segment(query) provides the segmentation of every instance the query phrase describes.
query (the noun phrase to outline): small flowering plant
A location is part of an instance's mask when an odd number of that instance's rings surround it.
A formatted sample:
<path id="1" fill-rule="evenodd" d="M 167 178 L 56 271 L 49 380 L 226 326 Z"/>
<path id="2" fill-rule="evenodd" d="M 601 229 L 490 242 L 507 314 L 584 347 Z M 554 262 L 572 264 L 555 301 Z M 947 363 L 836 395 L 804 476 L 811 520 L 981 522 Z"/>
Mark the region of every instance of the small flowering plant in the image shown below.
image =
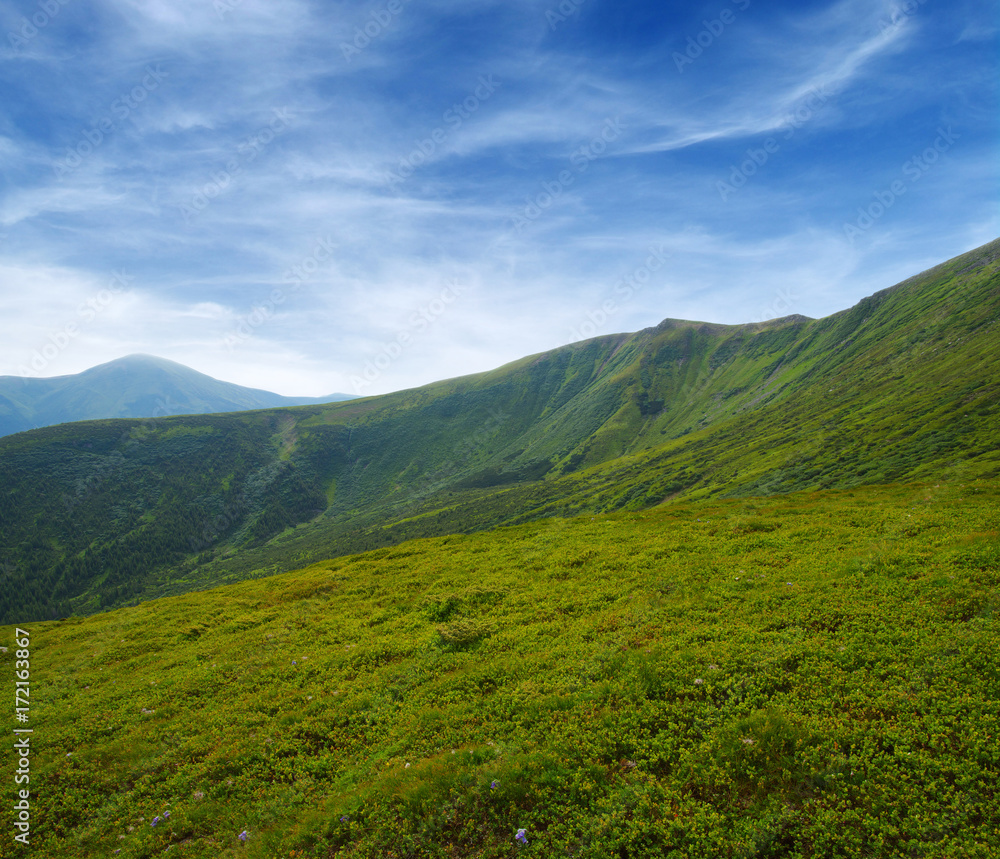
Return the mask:
<path id="1" fill-rule="evenodd" d="M 515 839 L 519 844 L 523 845 L 527 845 L 528 841 L 526 835 L 526 830 L 523 828 L 521 828 L 516 831 Z"/>

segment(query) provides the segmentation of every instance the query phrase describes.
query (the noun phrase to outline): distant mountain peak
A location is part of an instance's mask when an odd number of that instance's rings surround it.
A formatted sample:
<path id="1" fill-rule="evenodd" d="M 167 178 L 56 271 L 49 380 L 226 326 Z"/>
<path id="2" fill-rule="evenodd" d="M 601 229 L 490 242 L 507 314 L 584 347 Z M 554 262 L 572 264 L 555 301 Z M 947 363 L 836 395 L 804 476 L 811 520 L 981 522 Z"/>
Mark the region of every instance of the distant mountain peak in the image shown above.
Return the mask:
<path id="1" fill-rule="evenodd" d="M 172 360 L 144 353 L 132 353 L 75 374 L 26 380 L 18 376 L 0 376 L 0 436 L 44 426 L 85 420 L 115 418 L 143 418 L 182 414 L 204 414 L 323 403 L 351 399 L 352 395 L 336 394 L 325 397 L 288 397 L 219 380 Z"/>
<path id="2" fill-rule="evenodd" d="M 181 367 L 185 369 L 191 369 L 180 363 L 172 360 L 146 353 L 132 353 L 98 366 L 141 364 L 167 365 Z"/>

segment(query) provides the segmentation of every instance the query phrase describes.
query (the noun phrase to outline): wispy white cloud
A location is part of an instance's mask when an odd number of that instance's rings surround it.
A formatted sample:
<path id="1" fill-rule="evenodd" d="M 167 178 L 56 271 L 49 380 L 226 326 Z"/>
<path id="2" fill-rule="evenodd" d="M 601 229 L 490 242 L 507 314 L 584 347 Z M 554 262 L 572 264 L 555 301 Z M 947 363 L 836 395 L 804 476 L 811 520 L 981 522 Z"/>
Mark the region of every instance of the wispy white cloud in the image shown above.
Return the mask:
<path id="1" fill-rule="evenodd" d="M 751 137 L 783 129 L 797 108 L 820 95 L 825 101 L 850 88 L 862 86 L 879 71 L 871 65 L 879 58 L 897 53 L 903 48 L 909 31 L 915 26 L 910 18 L 882 19 L 882 27 L 874 14 L 879 7 L 846 0 L 808 19 L 793 18 L 785 24 L 793 31 L 780 38 L 759 28 L 741 40 L 740 51 L 744 70 L 738 87 L 725 87 L 721 96 L 701 105 L 688 104 L 659 117 L 649 116 L 650 126 L 665 131 L 658 139 L 628 147 L 628 151 L 638 153 L 667 152 L 713 141 Z"/>
<path id="2" fill-rule="evenodd" d="M 751 5 L 693 66 L 678 74 L 670 53 L 703 24 L 697 11 L 655 8 L 659 36 L 627 30 L 645 4 L 590 4 L 553 30 L 544 0 L 414 0 L 386 20 L 379 3 L 240 0 L 105 0 L 72 5 L 19 52 L 0 61 L 0 84 L 9 95 L 0 111 L 0 288 L 15 296 L 0 356 L 7 368 L 24 359 L 116 269 L 135 274 L 136 286 L 60 352 L 52 367 L 68 373 L 132 351 L 154 352 L 234 381 L 305 395 L 350 389 L 350 381 L 452 277 L 470 287 L 415 339 L 365 393 L 482 369 L 559 344 L 658 246 L 670 262 L 606 320 L 602 332 L 651 325 L 667 315 L 738 323 L 776 306 L 775 284 L 796 284 L 796 310 L 810 316 L 834 311 L 906 268 L 908 259 L 951 254 L 990 230 L 989 186 L 996 181 L 995 83 L 982 69 L 995 34 L 955 21 L 929 3 L 903 16 L 888 2 L 845 0 L 816 7 Z M 842 223 L 923 147 L 941 122 L 954 124 L 962 139 L 862 243 L 845 244 Z M 716 187 L 766 134 L 781 147 L 725 200 Z M 277 289 L 288 295 L 232 349 L 225 338 Z M 108 116 L 118 121 L 69 172 L 56 168 Z M 320 240 L 336 248 L 294 291 L 288 273 L 308 259 Z M 142 84 L 148 65 L 165 74 L 121 119 L 112 106 Z M 621 129 L 581 161 L 573 154 L 598 139 L 610 119 Z M 276 109 L 288 112 L 287 127 L 267 132 Z M 789 127 L 789 117 L 812 103 L 808 122 Z M 342 50 L 369 27 L 357 54 Z M 538 212 L 518 227 L 517 215 L 531 205 Z"/>
<path id="3" fill-rule="evenodd" d="M 121 202 L 120 197 L 99 187 L 81 188 L 64 188 L 49 186 L 31 189 L 20 189 L 6 197 L 0 204 L 0 225 L 7 227 L 35 218 L 43 214 L 63 214 L 85 212 L 90 212 L 96 209 L 112 207 Z"/>

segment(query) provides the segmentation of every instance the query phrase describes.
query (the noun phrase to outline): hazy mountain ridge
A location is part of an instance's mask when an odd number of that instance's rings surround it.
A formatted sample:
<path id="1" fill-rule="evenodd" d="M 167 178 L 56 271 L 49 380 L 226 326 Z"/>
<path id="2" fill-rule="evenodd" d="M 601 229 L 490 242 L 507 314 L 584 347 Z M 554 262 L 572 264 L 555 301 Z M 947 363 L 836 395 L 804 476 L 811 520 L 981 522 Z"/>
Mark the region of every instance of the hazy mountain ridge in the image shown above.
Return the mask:
<path id="1" fill-rule="evenodd" d="M 291 568 L 317 559 L 431 535 L 481 529 L 548 515 L 648 507 L 677 496 L 746 495 L 897 481 L 945 473 L 991 476 L 1000 470 L 996 337 L 1000 306 L 996 261 L 978 265 L 1000 246 L 997 241 L 820 320 L 793 317 L 764 324 L 726 326 L 670 320 L 644 332 L 599 337 L 526 358 L 496 370 L 378 397 L 292 409 L 52 427 L 0 440 L 0 517 L 3 527 L 5 593 L 22 602 L 3 605 L 4 617 L 20 619 L 19 611 L 88 611 L 130 600 Z"/>
<path id="2" fill-rule="evenodd" d="M 44 378 L 0 376 L 0 436 L 55 424 L 107 418 L 139 418 L 224 412 L 331 402 L 354 398 L 346 394 L 335 394 L 322 398 L 289 397 L 218 380 L 178 363 L 149 355 L 135 354 L 72 375 Z"/>

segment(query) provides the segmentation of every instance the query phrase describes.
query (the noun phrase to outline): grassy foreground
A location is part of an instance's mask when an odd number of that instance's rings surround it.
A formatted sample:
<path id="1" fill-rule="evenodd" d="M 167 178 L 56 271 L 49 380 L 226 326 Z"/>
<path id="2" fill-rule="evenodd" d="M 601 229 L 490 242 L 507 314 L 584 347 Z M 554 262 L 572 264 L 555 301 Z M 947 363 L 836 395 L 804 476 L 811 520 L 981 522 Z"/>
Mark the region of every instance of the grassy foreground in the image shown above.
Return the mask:
<path id="1" fill-rule="evenodd" d="M 992 480 L 674 504 L 647 511 L 542 521 L 486 533 L 420 540 L 266 579 L 162 600 L 84 619 L 32 624 L 32 847 L 12 843 L 11 801 L 2 802 L 0 854 L 45 857 L 505 857 L 996 856 L 1000 851 L 1000 624 L 998 620 L 1000 489 Z M 2 676 L 14 677 L 13 627 L 0 628 Z"/>

